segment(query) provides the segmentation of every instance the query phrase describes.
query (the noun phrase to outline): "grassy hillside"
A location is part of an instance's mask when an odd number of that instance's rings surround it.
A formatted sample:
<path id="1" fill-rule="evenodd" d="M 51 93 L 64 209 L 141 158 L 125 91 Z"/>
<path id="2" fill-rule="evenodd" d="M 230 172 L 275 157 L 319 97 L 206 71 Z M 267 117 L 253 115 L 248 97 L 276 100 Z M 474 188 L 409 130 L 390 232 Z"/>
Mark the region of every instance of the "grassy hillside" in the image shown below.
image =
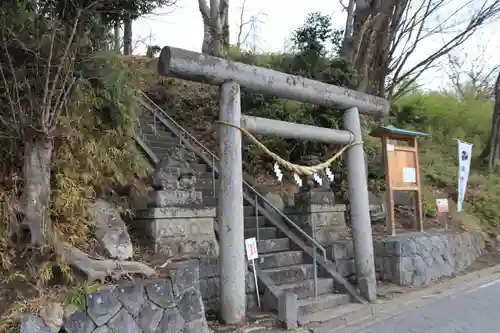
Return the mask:
<path id="1" fill-rule="evenodd" d="M 395 121 L 398 126 L 417 129 L 432 134 L 430 139 L 423 140 L 422 144 L 421 159 L 423 177 L 427 186 L 433 188 L 437 195 L 442 197 L 446 194 L 455 200 L 457 195 L 458 162 L 457 157 L 458 151 L 455 139 L 460 139 L 473 144 L 473 157 L 471 171 L 466 197 L 466 212 L 477 219 L 484 231 L 496 232 L 500 224 L 500 177 L 497 173 L 489 174 L 483 169 L 479 157 L 487 142 L 490 130 L 493 105 L 491 101 L 481 98 L 469 97 L 459 100 L 454 96 L 441 93 L 416 93 L 402 98 L 395 103 L 398 108 Z"/>

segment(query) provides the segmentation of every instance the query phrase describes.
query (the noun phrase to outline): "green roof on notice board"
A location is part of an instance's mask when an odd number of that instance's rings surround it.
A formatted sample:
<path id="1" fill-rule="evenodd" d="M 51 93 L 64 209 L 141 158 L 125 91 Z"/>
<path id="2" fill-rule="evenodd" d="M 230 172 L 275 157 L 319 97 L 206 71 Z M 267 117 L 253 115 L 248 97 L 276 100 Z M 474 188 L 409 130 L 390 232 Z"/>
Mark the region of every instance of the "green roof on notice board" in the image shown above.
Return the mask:
<path id="1" fill-rule="evenodd" d="M 392 125 L 385 125 L 377 128 L 370 133 L 370 136 L 377 137 L 388 136 L 411 137 L 427 137 L 431 136 L 430 134 L 426 133 L 398 128 Z"/>

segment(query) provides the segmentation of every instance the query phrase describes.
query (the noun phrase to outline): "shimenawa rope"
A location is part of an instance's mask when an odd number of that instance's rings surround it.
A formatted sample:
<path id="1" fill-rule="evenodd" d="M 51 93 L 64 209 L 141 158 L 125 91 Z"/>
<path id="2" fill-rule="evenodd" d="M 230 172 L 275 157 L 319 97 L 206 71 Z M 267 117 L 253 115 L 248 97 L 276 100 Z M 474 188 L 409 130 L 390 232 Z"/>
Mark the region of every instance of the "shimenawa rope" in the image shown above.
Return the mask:
<path id="1" fill-rule="evenodd" d="M 268 155 L 275 160 L 276 163 L 286 169 L 300 176 L 310 176 L 331 166 L 332 163 L 336 160 L 348 149 L 353 146 L 364 143 L 361 141 L 357 142 L 353 142 L 345 146 L 338 152 L 333 156 L 327 160 L 319 164 L 311 166 L 307 166 L 299 165 L 292 163 L 282 158 L 276 154 L 271 151 L 254 136 L 250 132 L 243 128 L 233 124 L 227 122 L 217 121 L 218 124 L 223 125 L 229 126 L 235 128 L 239 130 L 244 134 L 255 144 L 260 148 Z"/>

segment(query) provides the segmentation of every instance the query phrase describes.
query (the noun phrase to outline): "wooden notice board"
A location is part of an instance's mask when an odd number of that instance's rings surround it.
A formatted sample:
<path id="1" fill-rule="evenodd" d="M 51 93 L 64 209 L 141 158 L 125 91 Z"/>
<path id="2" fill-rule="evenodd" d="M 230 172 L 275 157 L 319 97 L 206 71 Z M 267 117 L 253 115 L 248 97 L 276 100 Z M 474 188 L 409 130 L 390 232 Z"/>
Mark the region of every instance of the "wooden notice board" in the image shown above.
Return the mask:
<path id="1" fill-rule="evenodd" d="M 418 138 L 424 136 L 428 136 L 428 134 L 400 129 L 390 126 L 384 126 L 376 129 L 369 135 L 381 138 L 383 163 L 385 169 L 385 173 L 387 192 L 387 209 L 386 228 L 388 233 L 392 235 L 396 234 L 395 222 L 394 199 L 394 191 L 400 191 L 411 192 L 415 211 L 414 222 L 414 230 L 423 231 L 423 211 L 421 195 L 421 190 L 419 166 L 419 153 Z"/>

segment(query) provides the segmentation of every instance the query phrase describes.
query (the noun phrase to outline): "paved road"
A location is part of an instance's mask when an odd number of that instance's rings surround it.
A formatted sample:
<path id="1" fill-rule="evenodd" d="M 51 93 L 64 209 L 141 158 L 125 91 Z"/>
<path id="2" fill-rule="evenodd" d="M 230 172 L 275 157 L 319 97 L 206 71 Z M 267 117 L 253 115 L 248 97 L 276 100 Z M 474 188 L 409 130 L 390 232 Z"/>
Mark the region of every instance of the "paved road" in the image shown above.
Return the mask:
<path id="1" fill-rule="evenodd" d="M 458 291 L 453 294 L 441 297 L 437 296 L 426 300 L 415 306 L 410 306 L 398 314 L 391 317 L 387 316 L 368 321 L 362 324 L 339 331 L 339 333 L 405 333 L 409 332 L 420 333 L 500 333 L 500 279 L 497 279 L 473 286 L 465 290 Z"/>

